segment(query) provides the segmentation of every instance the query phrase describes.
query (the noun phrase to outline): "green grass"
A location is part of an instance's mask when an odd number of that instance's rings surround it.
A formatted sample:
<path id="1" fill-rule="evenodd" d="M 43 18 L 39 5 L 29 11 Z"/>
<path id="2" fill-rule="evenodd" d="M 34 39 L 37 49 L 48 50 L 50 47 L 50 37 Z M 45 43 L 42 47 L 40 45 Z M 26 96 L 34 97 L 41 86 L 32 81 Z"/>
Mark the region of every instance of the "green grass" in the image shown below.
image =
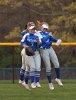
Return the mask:
<path id="1" fill-rule="evenodd" d="M 63 80 L 64 86 L 62 87 L 58 86 L 54 81 L 55 90 L 53 91 L 50 90 L 48 86 L 47 81 L 43 80 L 45 81 L 41 81 L 42 88 L 31 89 L 31 91 L 26 90 L 24 87 L 16 83 L 17 84 L 12 84 L 8 83 L 10 84 L 4 84 L 6 83 L 2 84 L 1 80 L 0 82 L 0 100 L 76 100 L 76 80 Z"/>

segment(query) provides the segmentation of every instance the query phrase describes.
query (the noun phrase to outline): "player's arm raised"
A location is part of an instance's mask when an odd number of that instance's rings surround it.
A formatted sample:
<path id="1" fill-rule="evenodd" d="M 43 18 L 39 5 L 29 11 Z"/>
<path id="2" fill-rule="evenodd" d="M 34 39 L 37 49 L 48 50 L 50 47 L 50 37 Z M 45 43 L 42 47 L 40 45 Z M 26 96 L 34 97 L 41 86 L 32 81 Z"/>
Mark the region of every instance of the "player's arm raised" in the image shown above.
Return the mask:
<path id="1" fill-rule="evenodd" d="M 50 40 L 53 40 L 51 41 L 56 42 L 56 44 L 58 47 L 61 43 L 62 41 L 63 40 L 59 39 L 54 38 L 56 37 L 50 36 Z"/>

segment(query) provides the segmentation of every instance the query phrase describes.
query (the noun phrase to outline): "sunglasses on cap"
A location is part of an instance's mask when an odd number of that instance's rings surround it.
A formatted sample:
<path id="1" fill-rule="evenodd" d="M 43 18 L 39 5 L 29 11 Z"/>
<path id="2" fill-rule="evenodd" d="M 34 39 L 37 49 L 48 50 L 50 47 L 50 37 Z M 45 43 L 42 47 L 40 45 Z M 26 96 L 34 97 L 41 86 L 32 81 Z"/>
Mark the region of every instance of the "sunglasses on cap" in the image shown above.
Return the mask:
<path id="1" fill-rule="evenodd" d="M 45 30 L 49 30 L 47 28 L 43 28 Z"/>

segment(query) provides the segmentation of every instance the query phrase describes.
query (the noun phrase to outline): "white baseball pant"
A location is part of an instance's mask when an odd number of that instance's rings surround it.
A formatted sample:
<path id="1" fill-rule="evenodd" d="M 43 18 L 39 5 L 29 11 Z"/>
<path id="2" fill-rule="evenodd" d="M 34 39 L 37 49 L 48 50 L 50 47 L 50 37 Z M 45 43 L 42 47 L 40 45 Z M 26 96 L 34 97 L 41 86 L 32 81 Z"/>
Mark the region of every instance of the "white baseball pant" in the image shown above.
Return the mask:
<path id="1" fill-rule="evenodd" d="M 36 51 L 34 56 L 27 56 L 26 54 L 27 63 L 30 68 L 30 72 L 35 71 L 40 71 L 41 70 L 40 66 L 41 68 L 41 60 L 40 55 L 38 51 Z"/>
<path id="2" fill-rule="evenodd" d="M 59 62 L 56 54 L 53 48 L 51 47 L 48 49 L 40 49 L 40 53 L 43 60 L 46 68 L 46 72 L 50 72 L 51 70 L 51 64 L 50 60 L 51 60 L 55 67 L 55 68 L 59 68 Z"/>
<path id="3" fill-rule="evenodd" d="M 25 52 L 25 48 L 23 48 L 21 52 L 22 60 L 22 65 L 21 69 L 28 71 L 29 69 L 28 64 L 27 66 L 27 61 Z"/>

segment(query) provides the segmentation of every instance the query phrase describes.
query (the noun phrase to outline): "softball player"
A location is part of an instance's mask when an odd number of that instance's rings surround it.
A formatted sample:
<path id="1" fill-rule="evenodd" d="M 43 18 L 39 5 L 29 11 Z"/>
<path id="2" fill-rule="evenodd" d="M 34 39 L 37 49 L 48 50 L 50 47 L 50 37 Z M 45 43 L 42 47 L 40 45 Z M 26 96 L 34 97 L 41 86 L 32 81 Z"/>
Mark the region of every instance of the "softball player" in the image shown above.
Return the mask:
<path id="1" fill-rule="evenodd" d="M 40 55 L 38 51 L 38 46 L 37 39 L 38 41 L 38 36 L 35 35 L 35 25 L 32 25 L 28 27 L 28 33 L 25 35 L 23 37 L 21 41 L 21 45 L 25 48 L 28 48 L 29 47 L 34 51 L 35 55 L 31 56 L 26 55 L 27 63 L 30 68 L 30 72 L 31 86 L 32 88 L 41 87 L 40 82 L 39 84 L 40 74 L 41 67 L 40 69 L 41 64 L 41 60 Z M 36 80 L 36 84 L 35 82 Z"/>
<path id="2" fill-rule="evenodd" d="M 26 63 L 26 59 L 25 48 L 23 48 L 21 52 L 22 60 L 22 67 L 20 69 L 20 75 L 19 84 L 20 84 L 24 85 L 25 83 L 25 88 L 28 89 L 29 89 L 28 83 L 29 75 L 29 68 Z M 26 33 L 27 34 L 28 31 L 27 26 L 34 25 L 35 25 L 34 22 L 28 22 L 26 26 L 25 25 L 25 30 L 22 31 L 21 34 L 23 37 Z M 25 81 L 24 82 L 24 80 L 25 80 Z"/>
<path id="3" fill-rule="evenodd" d="M 54 90 L 54 88 L 53 84 L 51 80 L 51 67 L 50 58 L 55 67 L 56 77 L 55 81 L 61 86 L 63 86 L 63 85 L 60 79 L 60 67 L 58 59 L 56 54 L 53 48 L 52 47 L 52 42 L 56 42 L 56 45 L 60 45 L 61 41 L 61 39 L 56 39 L 55 37 L 51 36 L 49 32 L 47 32 L 49 27 L 47 23 L 44 22 L 41 27 L 41 31 L 40 34 L 42 35 L 41 42 L 41 46 L 40 53 L 45 65 L 46 69 L 46 73 L 49 84 L 49 88 L 52 90 Z"/>

